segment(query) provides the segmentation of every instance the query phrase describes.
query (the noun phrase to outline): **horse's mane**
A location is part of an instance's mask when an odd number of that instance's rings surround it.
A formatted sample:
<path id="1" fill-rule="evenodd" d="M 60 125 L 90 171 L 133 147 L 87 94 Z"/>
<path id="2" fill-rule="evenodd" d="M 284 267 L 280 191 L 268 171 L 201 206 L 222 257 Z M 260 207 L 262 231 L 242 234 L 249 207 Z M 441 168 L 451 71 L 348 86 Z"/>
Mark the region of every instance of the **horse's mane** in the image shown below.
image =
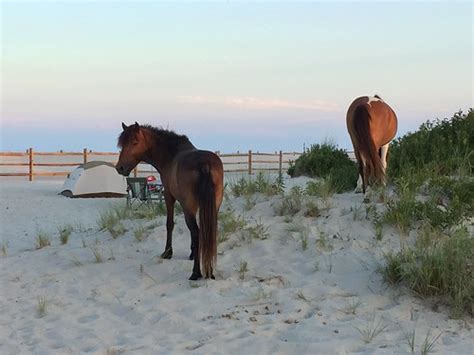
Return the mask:
<path id="1" fill-rule="evenodd" d="M 156 138 L 164 140 L 167 144 L 171 145 L 176 146 L 183 142 L 189 142 L 188 136 L 184 135 L 180 135 L 171 130 L 166 129 L 159 127 L 155 127 L 148 124 L 144 124 L 139 127 L 146 129 L 152 133 Z M 127 145 L 134 136 L 135 132 L 133 125 L 128 128 L 120 133 L 118 140 L 118 146 L 122 148 Z"/>

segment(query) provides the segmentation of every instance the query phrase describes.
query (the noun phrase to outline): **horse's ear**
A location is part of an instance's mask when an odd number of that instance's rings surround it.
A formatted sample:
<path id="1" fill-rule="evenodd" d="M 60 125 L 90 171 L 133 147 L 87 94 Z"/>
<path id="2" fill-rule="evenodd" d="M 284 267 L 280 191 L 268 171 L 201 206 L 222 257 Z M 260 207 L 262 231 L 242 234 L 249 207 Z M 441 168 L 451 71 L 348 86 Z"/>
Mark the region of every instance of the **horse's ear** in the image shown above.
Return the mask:
<path id="1" fill-rule="evenodd" d="M 122 126 L 123 130 L 126 130 L 128 128 L 122 121 Z"/>
<path id="2" fill-rule="evenodd" d="M 139 128 L 139 126 L 138 122 L 135 122 L 135 128 Z"/>

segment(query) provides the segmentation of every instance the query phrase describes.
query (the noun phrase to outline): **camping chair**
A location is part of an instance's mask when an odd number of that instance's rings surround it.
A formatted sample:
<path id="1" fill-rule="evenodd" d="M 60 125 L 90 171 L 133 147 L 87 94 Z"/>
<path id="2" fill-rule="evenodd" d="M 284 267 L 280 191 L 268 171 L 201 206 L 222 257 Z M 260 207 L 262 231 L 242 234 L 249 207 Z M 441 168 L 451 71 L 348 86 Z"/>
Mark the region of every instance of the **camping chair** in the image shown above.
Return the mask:
<path id="1" fill-rule="evenodd" d="M 154 189 L 153 194 L 148 183 L 147 178 L 143 177 L 134 177 L 132 178 L 127 178 L 127 207 L 131 207 L 138 204 L 138 208 L 145 204 L 147 204 L 149 207 L 153 201 L 156 200 L 162 201 L 162 193 L 163 189 L 161 185 L 157 185 Z"/>

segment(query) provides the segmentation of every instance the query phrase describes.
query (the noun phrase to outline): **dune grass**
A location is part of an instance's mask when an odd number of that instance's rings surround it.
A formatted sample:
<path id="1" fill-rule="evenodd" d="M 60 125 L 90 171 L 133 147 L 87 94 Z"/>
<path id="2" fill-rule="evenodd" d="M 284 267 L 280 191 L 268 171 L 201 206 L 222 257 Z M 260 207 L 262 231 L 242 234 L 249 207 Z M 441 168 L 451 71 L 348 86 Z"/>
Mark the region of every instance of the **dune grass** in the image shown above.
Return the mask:
<path id="1" fill-rule="evenodd" d="M 407 247 L 396 253 L 390 253 L 385 256 L 386 264 L 383 270 L 383 274 L 386 280 L 393 284 L 402 283 L 411 289 L 418 295 L 422 297 L 437 296 L 444 301 L 450 307 L 452 317 L 457 318 L 461 317 L 465 312 L 472 315 L 474 298 L 474 283 L 472 275 L 472 267 L 474 260 L 474 240 L 468 233 L 466 228 L 461 228 L 447 235 L 441 236 L 435 228 L 432 232 L 425 231 L 421 239 L 412 247 Z"/>
<path id="2" fill-rule="evenodd" d="M 43 248 L 51 245 L 51 239 L 49 235 L 44 231 L 39 231 L 37 235 L 36 242 L 36 249 L 41 249 Z"/>
<path id="3" fill-rule="evenodd" d="M 73 226 L 69 224 L 64 224 L 66 225 L 58 226 L 57 228 L 59 236 L 60 243 L 63 245 L 67 244 L 70 236 L 73 230 Z"/>
<path id="4" fill-rule="evenodd" d="M 265 195 L 270 196 L 276 195 L 283 192 L 284 186 L 283 180 L 282 176 L 277 177 L 273 182 L 269 177 L 265 175 L 261 172 L 259 172 L 255 179 L 241 177 L 237 182 L 230 183 L 228 186 L 233 196 L 236 197 L 252 195 L 256 193 L 260 193 Z"/>
<path id="5" fill-rule="evenodd" d="M 219 212 L 218 219 L 218 243 L 224 242 L 228 240 L 230 235 L 238 231 L 242 230 L 246 227 L 247 223 L 243 217 L 235 214 L 236 213 L 232 210 L 225 211 Z"/>

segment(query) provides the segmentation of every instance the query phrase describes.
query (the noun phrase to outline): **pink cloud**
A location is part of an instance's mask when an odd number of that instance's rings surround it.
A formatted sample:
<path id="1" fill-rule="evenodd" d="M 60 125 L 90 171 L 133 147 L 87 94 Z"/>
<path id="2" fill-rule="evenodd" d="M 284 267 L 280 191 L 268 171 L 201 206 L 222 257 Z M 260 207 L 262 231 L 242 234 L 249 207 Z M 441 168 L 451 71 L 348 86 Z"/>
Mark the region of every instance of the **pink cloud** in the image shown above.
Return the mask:
<path id="1" fill-rule="evenodd" d="M 224 96 L 180 96 L 176 99 L 181 103 L 200 105 L 215 105 L 239 108 L 263 110 L 280 109 L 286 109 L 309 110 L 328 112 L 339 112 L 341 110 L 336 104 L 322 100 L 302 101 L 292 101 L 277 99 L 263 99 L 252 97 Z"/>

